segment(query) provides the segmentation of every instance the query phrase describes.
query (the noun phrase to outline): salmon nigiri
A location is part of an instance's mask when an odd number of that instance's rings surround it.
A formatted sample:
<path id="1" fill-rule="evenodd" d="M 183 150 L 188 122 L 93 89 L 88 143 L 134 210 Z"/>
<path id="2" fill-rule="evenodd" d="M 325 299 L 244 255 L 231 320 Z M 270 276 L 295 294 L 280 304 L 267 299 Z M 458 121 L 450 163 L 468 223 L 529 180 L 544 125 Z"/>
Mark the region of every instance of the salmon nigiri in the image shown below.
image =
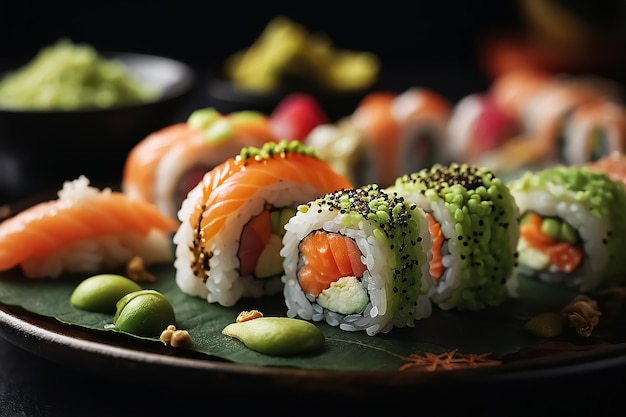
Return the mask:
<path id="1" fill-rule="evenodd" d="M 190 115 L 187 121 L 168 126 L 149 135 L 131 150 L 125 163 L 122 181 L 122 191 L 133 197 L 138 197 L 155 204 L 162 212 L 175 219 L 176 213 L 189 190 L 195 186 L 205 173 L 222 162 L 245 146 L 260 146 L 265 142 L 278 140 L 272 132 L 269 118 L 260 113 L 252 111 L 239 111 L 224 115 L 212 108 L 203 108 L 195 111 Z"/>
<path id="2" fill-rule="evenodd" d="M 141 257 L 145 264 L 170 261 L 173 257 L 171 246 L 171 235 L 175 230 L 177 223 L 157 210 L 155 206 L 145 201 L 130 198 L 125 194 L 106 188 L 102 190 L 89 185 L 89 180 L 83 176 L 75 180 L 65 182 L 56 199 L 39 203 L 24 210 L 0 223 L 0 272 L 20 266 L 28 278 L 56 278 L 64 272 L 95 272 L 102 268 L 115 268 L 123 265 L 135 257 Z"/>
<path id="3" fill-rule="evenodd" d="M 180 225 L 174 237 L 176 248 L 175 266 L 177 283 L 183 292 L 228 306 L 233 305 L 241 297 L 258 297 L 276 293 L 283 287 L 280 278 L 283 271 L 282 259 L 280 255 L 284 225 L 294 215 L 296 207 L 328 192 L 353 187 L 350 182 L 317 156 L 313 148 L 302 145 L 299 141 L 268 142 L 261 147 L 244 147 L 238 156 L 230 158 L 207 173 L 185 199 L 178 214 Z"/>

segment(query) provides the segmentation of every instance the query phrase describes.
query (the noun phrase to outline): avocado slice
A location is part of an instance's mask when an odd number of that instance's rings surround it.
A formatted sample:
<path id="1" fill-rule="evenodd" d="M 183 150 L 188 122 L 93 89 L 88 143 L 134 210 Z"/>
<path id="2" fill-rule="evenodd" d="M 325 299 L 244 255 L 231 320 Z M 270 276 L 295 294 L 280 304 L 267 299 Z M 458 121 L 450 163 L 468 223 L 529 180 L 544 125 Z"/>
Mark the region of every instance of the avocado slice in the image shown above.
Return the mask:
<path id="1" fill-rule="evenodd" d="M 254 273 L 257 278 L 267 278 L 282 274 L 283 270 L 283 259 L 279 252 L 282 248 L 282 238 L 276 234 L 272 234 L 268 243 L 262 252 L 258 260 Z"/>
<path id="2" fill-rule="evenodd" d="M 288 222 L 295 214 L 295 209 L 288 207 L 270 211 L 272 212 L 270 214 L 271 225 L 271 229 L 272 233 L 282 237 L 285 233 L 284 227 Z"/>

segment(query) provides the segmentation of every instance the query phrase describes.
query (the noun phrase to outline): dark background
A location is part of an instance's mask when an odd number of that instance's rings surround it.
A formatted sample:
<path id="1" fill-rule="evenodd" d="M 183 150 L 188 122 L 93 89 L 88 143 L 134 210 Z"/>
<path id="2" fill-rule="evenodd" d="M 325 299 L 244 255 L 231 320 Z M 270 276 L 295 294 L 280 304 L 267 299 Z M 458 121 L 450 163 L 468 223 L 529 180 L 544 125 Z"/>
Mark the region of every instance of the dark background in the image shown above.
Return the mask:
<path id="1" fill-rule="evenodd" d="M 195 64 L 218 62 L 234 51 L 248 47 L 263 30 L 271 18 L 278 15 L 285 15 L 307 27 L 309 31 L 326 33 L 332 38 L 336 47 L 376 52 L 384 61 L 403 62 L 439 62 L 454 63 L 471 61 L 475 56 L 475 43 L 483 35 L 494 30 L 519 24 L 517 1 L 393 1 L 371 2 L 321 1 L 310 2 L 296 1 L 263 2 L 259 1 L 182 1 L 88 1 L 79 3 L 30 1 L 13 2 L 10 13 L 0 12 L 0 50 L 5 57 L 33 56 L 43 45 L 54 43 L 59 37 L 66 36 L 77 42 L 89 42 L 100 50 L 119 50 L 169 56 Z"/>
<path id="2" fill-rule="evenodd" d="M 0 12 L 0 61 L 24 61 L 33 57 L 44 46 L 52 44 L 64 36 L 78 43 L 88 43 L 100 51 L 119 51 L 161 55 L 184 61 L 203 71 L 208 67 L 218 69 L 225 58 L 237 51 L 250 47 L 273 17 L 283 15 L 302 25 L 311 33 L 322 33 L 329 36 L 335 48 L 373 52 L 381 59 L 383 72 L 388 67 L 402 67 L 417 71 L 414 76 L 405 77 L 405 84 L 396 83 L 400 89 L 410 84 L 428 84 L 429 79 L 421 76 L 425 72 L 446 71 L 455 75 L 448 77 L 452 84 L 466 72 L 484 75 L 485 81 L 481 84 L 473 83 L 471 88 L 485 88 L 494 75 L 485 65 L 484 54 L 485 41 L 513 35 L 531 39 L 534 45 L 543 47 L 544 60 L 552 60 L 550 70 L 594 72 L 624 81 L 626 72 L 626 3 L 622 0 L 475 0 L 471 1 L 431 0 L 359 2 L 353 1 L 189 1 L 148 1 L 124 0 L 71 2 L 65 1 L 23 1 L 4 4 Z M 564 40 L 562 21 L 550 24 L 551 17 L 529 19 L 529 4 L 547 10 L 556 8 L 579 21 L 594 38 L 582 46 L 576 43 L 587 34 L 582 32 Z M 432 85 L 453 100 L 471 91 L 439 84 Z"/>
<path id="3" fill-rule="evenodd" d="M 488 85 L 490 79 L 481 57 L 481 48 L 486 40 L 510 34 L 528 34 L 533 31 L 520 7 L 521 0 L 458 1 L 446 0 L 383 1 L 369 2 L 324 1 L 308 2 L 293 0 L 289 2 L 197 1 L 88 1 L 78 2 L 22 0 L 2 3 L 0 10 L 0 63 L 32 58 L 43 46 L 52 44 L 63 36 L 80 43 L 88 43 L 101 51 L 123 51 L 167 56 L 189 63 L 202 75 L 205 70 L 219 66 L 227 56 L 252 44 L 274 16 L 283 15 L 305 26 L 309 31 L 328 34 L 336 48 L 375 52 L 384 66 L 404 69 L 393 73 L 387 83 L 399 90 L 414 84 L 426 84 L 454 100 Z M 155 391 L 151 388 L 104 380 L 87 372 L 74 371 L 0 339 L 0 415 L 31 417 L 83 416 L 86 408 L 94 416 L 157 414 L 150 405 L 156 405 L 160 415 L 174 414 L 188 405 L 202 403 L 204 415 L 210 413 L 212 401 L 219 401 L 234 410 L 257 407 L 257 403 L 248 401 L 246 396 L 218 400 L 210 391 L 202 399 L 186 394 Z M 623 412 L 621 397 L 625 384 L 623 369 L 601 369 L 585 374 L 571 375 L 567 373 L 543 382 L 522 380 L 517 386 L 475 387 L 471 402 L 469 393 L 453 392 L 442 386 L 442 402 L 436 406 L 458 414 L 474 408 L 484 415 L 528 415 L 537 411 L 557 415 L 618 415 Z M 557 2 L 616 43 L 618 48 L 607 54 L 618 59 L 616 65 L 600 65 L 592 59 L 582 71 L 597 70 L 620 79 L 626 74 L 623 63 L 626 26 L 625 0 L 543 0 L 547 2 Z M 420 397 L 439 400 L 434 389 L 417 392 Z M 119 407 L 121 397 L 133 399 L 130 408 Z M 602 40 L 592 45 L 592 49 L 602 50 L 605 44 Z M 205 104 L 196 96 L 189 106 Z M 556 46 L 554 51 L 557 56 L 563 49 Z M 542 41 L 540 34 L 535 33 L 535 41 Z M 393 404 L 376 400 L 377 405 Z M 167 401 L 163 405 L 153 399 Z"/>

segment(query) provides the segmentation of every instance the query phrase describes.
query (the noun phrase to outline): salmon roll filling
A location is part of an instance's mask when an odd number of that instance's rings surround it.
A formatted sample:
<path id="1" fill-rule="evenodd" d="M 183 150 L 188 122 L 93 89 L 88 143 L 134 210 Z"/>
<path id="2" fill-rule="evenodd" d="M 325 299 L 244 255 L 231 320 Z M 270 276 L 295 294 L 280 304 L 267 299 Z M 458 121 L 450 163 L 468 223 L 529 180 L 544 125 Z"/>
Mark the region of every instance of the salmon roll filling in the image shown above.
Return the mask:
<path id="1" fill-rule="evenodd" d="M 427 222 L 422 211 L 402 198 L 385 192 L 375 185 L 354 189 L 337 191 L 299 206 L 296 213 L 285 226 L 282 254 L 284 261 L 284 294 L 289 316 L 315 321 L 323 321 L 347 331 L 365 331 L 369 335 L 388 332 L 394 327 L 414 326 L 415 321 L 431 315 L 429 295 L 432 288 L 426 249 L 430 244 Z"/>

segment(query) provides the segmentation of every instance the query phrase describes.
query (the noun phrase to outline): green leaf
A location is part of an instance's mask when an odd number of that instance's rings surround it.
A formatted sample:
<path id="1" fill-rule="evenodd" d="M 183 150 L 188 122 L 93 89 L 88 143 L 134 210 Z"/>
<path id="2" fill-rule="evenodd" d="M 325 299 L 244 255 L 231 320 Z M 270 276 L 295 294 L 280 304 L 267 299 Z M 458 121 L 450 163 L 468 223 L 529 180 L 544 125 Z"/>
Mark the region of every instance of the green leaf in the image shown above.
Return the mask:
<path id="1" fill-rule="evenodd" d="M 235 321 L 240 311 L 257 309 L 267 316 L 286 316 L 286 308 L 282 295 L 257 299 L 243 299 L 233 307 L 224 307 L 184 293 L 176 285 L 174 268 L 169 264 L 150 266 L 149 271 L 157 277 L 155 282 L 142 284 L 143 289 L 153 289 L 164 295 L 174 308 L 177 328 L 187 330 L 193 339 L 192 350 L 208 355 L 207 360 L 216 357 L 233 362 L 261 366 L 275 366 L 317 369 L 383 371 L 398 369 L 410 354 L 441 353 L 454 350 L 466 354 L 489 354 L 491 359 L 506 360 L 522 350 L 536 348 L 543 340 L 524 331 L 523 324 L 537 314 L 549 311 L 558 312 L 577 294 L 572 290 L 520 276 L 519 298 L 508 300 L 500 306 L 478 312 L 446 311 L 434 308 L 431 316 L 416 322 L 413 328 L 394 328 L 388 333 L 369 336 L 364 332 L 347 332 L 323 323 L 316 323 L 327 339 L 322 352 L 291 357 L 268 356 L 251 350 L 238 340 L 222 334 L 222 329 Z M 39 315 L 54 318 L 62 323 L 112 333 L 113 316 L 81 310 L 71 305 L 70 298 L 75 287 L 89 275 L 73 274 L 52 280 L 26 279 L 18 269 L 0 273 L 0 302 L 8 306 L 17 306 Z M 136 338 L 142 343 L 163 343 L 155 339 Z M 105 273 L 124 273 L 116 269 Z"/>

